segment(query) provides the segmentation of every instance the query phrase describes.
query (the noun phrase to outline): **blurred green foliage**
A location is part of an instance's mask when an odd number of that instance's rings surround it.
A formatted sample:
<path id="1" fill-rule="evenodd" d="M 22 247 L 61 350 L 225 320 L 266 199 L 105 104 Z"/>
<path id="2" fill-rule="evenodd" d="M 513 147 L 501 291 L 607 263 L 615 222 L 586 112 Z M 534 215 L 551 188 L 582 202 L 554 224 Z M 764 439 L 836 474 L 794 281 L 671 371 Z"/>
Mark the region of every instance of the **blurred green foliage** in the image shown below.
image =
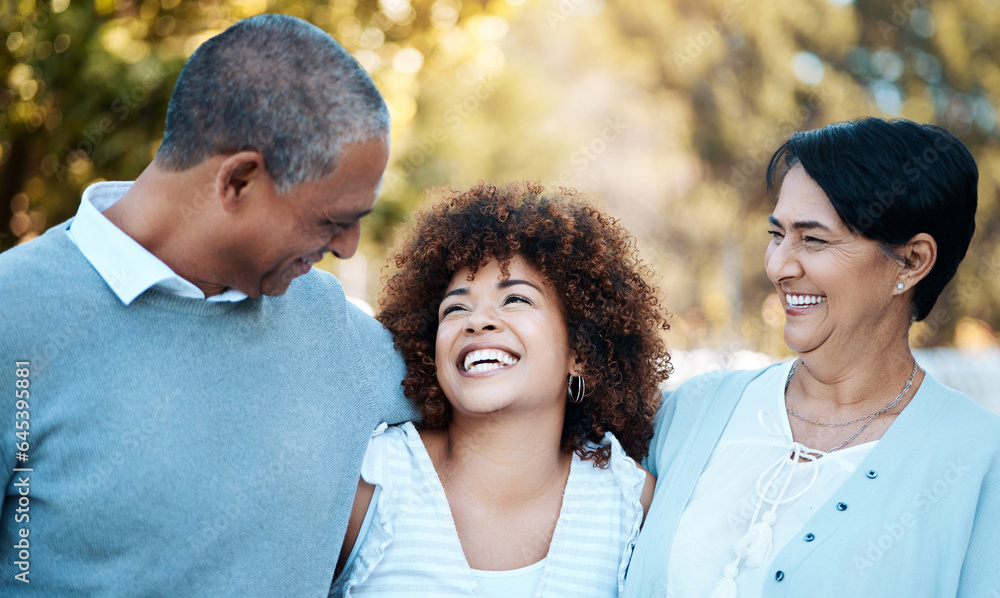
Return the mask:
<path id="1" fill-rule="evenodd" d="M 977 236 L 965 262 L 929 320 L 913 328 L 915 345 L 996 345 L 1000 319 L 1000 148 L 996 106 L 1000 91 L 1000 0 L 811 0 L 774 4 L 735 0 L 640 2 L 633 0 L 97 0 L 93 2 L 4 0 L 0 14 L 0 251 L 31 238 L 75 213 L 83 188 L 97 180 L 132 180 L 149 163 L 161 138 L 167 103 L 180 67 L 198 44 L 240 18 L 267 11 L 299 15 L 332 33 L 372 74 L 387 100 L 393 120 L 393 154 L 382 197 L 366 225 L 361 255 L 347 263 L 324 262 L 356 296 L 373 298 L 393 232 L 434 185 L 466 187 L 480 180 L 536 180 L 552 186 L 572 186 L 603 200 L 638 238 L 641 249 L 659 272 L 674 315 L 670 344 L 783 352 L 780 305 L 763 272 L 767 204 L 762 175 L 770 154 L 790 133 L 864 115 L 897 116 L 944 125 L 971 147 L 981 169 Z"/>

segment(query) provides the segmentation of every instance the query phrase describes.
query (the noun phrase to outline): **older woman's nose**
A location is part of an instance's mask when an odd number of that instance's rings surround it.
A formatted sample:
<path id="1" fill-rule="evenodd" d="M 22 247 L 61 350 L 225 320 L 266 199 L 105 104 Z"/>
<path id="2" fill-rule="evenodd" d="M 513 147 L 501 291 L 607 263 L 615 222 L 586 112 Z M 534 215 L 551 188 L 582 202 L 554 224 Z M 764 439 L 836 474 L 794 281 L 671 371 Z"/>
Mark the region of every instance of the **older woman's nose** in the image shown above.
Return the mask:
<path id="1" fill-rule="evenodd" d="M 765 259 L 765 269 L 768 276 L 774 283 L 798 277 L 802 275 L 802 269 L 801 264 L 798 260 L 794 250 L 790 247 L 790 243 L 785 242 L 777 245 L 772 244 L 767 251 Z"/>

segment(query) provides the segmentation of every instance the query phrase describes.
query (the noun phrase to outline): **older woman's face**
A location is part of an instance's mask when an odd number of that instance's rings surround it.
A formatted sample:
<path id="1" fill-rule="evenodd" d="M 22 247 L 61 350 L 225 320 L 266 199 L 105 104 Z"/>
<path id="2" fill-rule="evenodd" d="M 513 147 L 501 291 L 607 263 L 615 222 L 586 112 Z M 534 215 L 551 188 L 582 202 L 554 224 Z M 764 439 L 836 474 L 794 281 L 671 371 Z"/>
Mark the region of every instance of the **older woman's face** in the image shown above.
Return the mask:
<path id="1" fill-rule="evenodd" d="M 565 409 L 567 376 L 576 361 L 570 347 L 563 306 L 559 297 L 541 274 L 520 257 L 514 257 L 509 266 L 510 279 L 504 281 L 498 263 L 494 260 L 478 270 L 473 281 L 468 280 L 469 269 L 458 270 L 453 276 L 440 306 L 435 355 L 438 382 L 456 413 L 487 414 L 503 410 L 533 410 L 544 409 L 561 412 Z"/>
<path id="2" fill-rule="evenodd" d="M 870 339 L 897 319 L 890 318 L 893 290 L 901 267 L 885 256 L 874 241 L 852 233 L 839 217 L 824 191 L 811 179 L 799 164 L 790 170 L 783 181 L 775 210 L 769 218 L 771 239 L 765 254 L 765 266 L 768 276 L 776 288 L 786 314 L 784 338 L 789 347 L 801 354 L 824 347 L 835 351 L 846 349 Z"/>

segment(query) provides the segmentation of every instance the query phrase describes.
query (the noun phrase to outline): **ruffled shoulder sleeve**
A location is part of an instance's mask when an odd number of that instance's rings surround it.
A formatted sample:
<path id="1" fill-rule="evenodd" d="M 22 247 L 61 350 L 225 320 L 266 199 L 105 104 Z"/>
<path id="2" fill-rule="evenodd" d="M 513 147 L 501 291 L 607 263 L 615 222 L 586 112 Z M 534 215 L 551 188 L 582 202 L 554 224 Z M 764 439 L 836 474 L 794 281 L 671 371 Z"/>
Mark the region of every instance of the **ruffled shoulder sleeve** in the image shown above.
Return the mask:
<path id="1" fill-rule="evenodd" d="M 607 432 L 599 446 L 611 445 L 611 453 L 609 465 L 616 480 L 624 493 L 630 500 L 634 499 L 635 503 L 639 505 L 641 511 L 640 499 L 647 475 L 632 458 L 628 456 L 618 440 L 611 432 Z"/>
<path id="2" fill-rule="evenodd" d="M 636 462 L 628 456 L 618 440 L 611 432 L 607 432 L 600 445 L 610 445 L 611 451 L 609 466 L 615 480 L 620 488 L 625 501 L 626 516 L 624 521 L 626 538 L 618 572 L 619 594 L 624 590 L 624 580 L 633 549 L 637 540 L 643 518 L 643 508 L 640 500 L 647 476 L 646 472 L 638 466 Z"/>
<path id="3" fill-rule="evenodd" d="M 408 480 L 399 478 L 400 472 L 413 471 L 412 463 L 414 456 L 411 443 L 421 442 L 413 423 L 407 422 L 398 426 L 388 426 L 383 422 L 372 433 L 361 469 L 362 479 L 376 487 L 353 551 L 343 571 L 335 581 L 329 595 L 336 598 L 352 596 L 351 589 L 363 583 L 383 558 L 387 547 L 392 541 L 395 510 L 394 506 L 399 504 L 397 495 L 406 487 Z"/>
<path id="4" fill-rule="evenodd" d="M 372 432 L 362 464 L 361 475 L 364 480 L 371 484 L 384 487 L 389 483 L 389 464 L 390 458 L 389 454 L 390 446 L 393 442 L 394 438 L 399 432 L 398 427 L 390 427 L 386 423 L 382 423 Z"/>

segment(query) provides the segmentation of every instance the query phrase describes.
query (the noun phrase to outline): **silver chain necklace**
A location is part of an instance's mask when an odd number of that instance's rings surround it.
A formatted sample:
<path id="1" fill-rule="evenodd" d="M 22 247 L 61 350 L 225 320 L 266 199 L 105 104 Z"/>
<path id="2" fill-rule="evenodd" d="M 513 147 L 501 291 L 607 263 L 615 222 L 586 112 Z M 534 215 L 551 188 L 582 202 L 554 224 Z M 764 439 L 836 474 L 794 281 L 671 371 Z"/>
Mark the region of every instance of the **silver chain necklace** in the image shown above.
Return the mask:
<path id="1" fill-rule="evenodd" d="M 805 422 L 819 426 L 828 427 L 837 427 L 849 425 L 856 422 L 867 419 L 868 420 L 849 438 L 838 446 L 826 452 L 830 453 L 834 452 L 846 446 L 859 436 L 875 419 L 895 408 L 910 389 L 917 370 L 917 365 L 914 359 L 913 368 L 909 378 L 906 382 L 902 392 L 896 397 L 884 408 L 878 411 L 843 422 L 835 422 L 831 423 L 814 421 L 805 417 L 786 406 L 786 412 L 791 415 Z M 786 380 L 785 390 L 786 392 L 789 383 L 797 368 L 798 363 L 797 359 L 792 367 Z"/>

